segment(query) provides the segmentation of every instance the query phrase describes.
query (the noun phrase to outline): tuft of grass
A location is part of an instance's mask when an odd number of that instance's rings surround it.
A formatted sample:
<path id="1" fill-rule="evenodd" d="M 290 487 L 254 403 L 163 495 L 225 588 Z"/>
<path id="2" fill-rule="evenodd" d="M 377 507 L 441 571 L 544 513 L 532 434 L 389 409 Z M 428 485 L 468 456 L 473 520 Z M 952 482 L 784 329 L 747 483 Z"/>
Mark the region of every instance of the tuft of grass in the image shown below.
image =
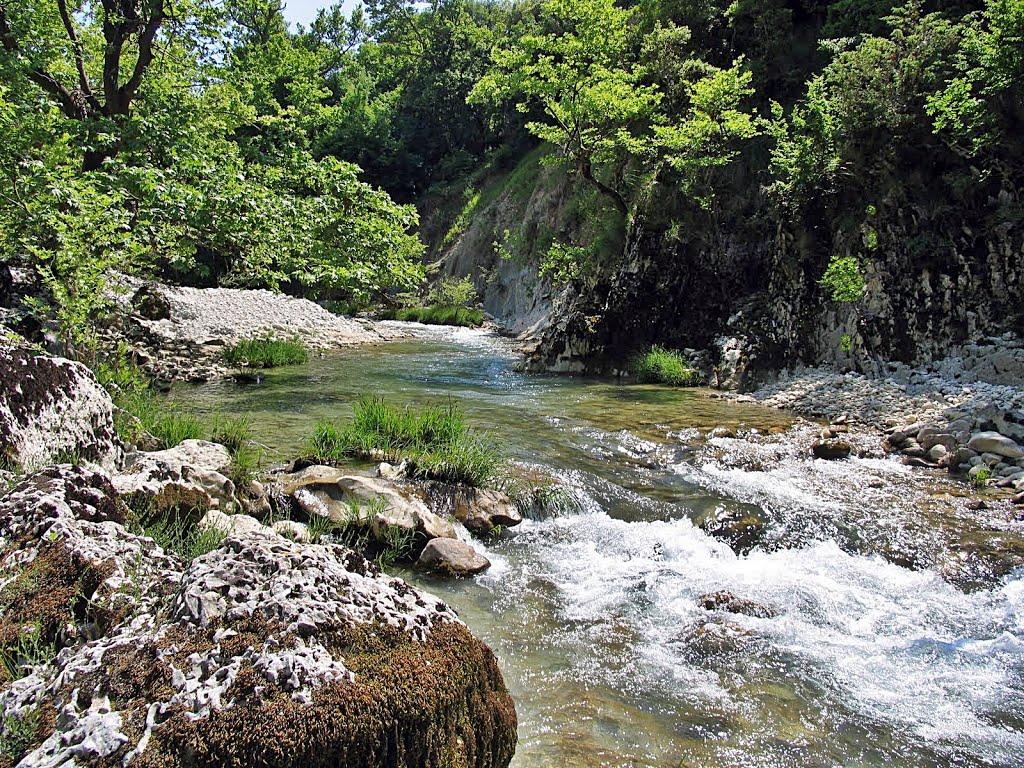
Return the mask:
<path id="1" fill-rule="evenodd" d="M 655 345 L 634 359 L 631 364 L 631 370 L 640 382 L 647 383 L 658 383 L 673 386 L 697 386 L 700 382 L 700 375 L 697 370 L 689 366 L 682 353 L 676 350 L 671 350 Z"/>
<path id="2" fill-rule="evenodd" d="M 308 353 L 303 344 L 296 338 L 288 340 L 264 337 L 239 340 L 236 344 L 226 346 L 222 353 L 226 362 L 231 365 L 258 368 L 265 368 L 301 364 L 307 361 Z"/>
<path id="3" fill-rule="evenodd" d="M 250 484 L 256 477 L 263 458 L 261 447 L 252 440 L 253 430 L 252 419 L 247 415 L 228 417 L 218 414 L 214 418 L 210 428 L 210 437 L 211 441 L 224 445 L 231 455 L 232 463 L 228 474 L 240 493 L 244 493 Z"/>
<path id="4" fill-rule="evenodd" d="M 993 478 L 993 473 L 991 469 L 987 467 L 981 467 L 975 474 L 970 476 L 970 482 L 973 487 L 980 490 L 986 488 L 989 482 Z"/>
<path id="5" fill-rule="evenodd" d="M 22 678 L 29 674 L 34 666 L 47 663 L 53 660 L 57 653 L 57 648 L 55 643 L 46 640 L 43 634 L 42 626 L 36 622 L 24 631 L 20 631 L 14 639 L 0 646 L 0 667 L 8 681 L 14 681 Z"/>
<path id="6" fill-rule="evenodd" d="M 7 758 L 10 765 L 16 765 L 23 757 L 40 743 L 39 735 L 40 715 L 39 709 L 35 708 L 23 713 L 19 716 L 14 714 L 4 717 L 0 726 L 0 756 Z"/>
<path id="7" fill-rule="evenodd" d="M 119 410 L 115 419 L 115 427 L 124 441 L 134 443 L 146 433 L 154 437 L 162 449 L 172 448 L 188 439 L 203 439 L 206 432 L 204 425 L 194 414 L 181 410 L 161 398 L 151 388 L 121 394 L 114 400 Z"/>
<path id="8" fill-rule="evenodd" d="M 427 307 L 414 307 L 402 308 L 390 313 L 391 319 L 420 322 L 425 324 L 448 325 L 467 327 L 478 327 L 483 324 L 484 314 L 482 310 L 458 306 L 431 306 Z"/>
<path id="9" fill-rule="evenodd" d="M 565 487 L 554 482 L 535 480 L 518 477 L 510 477 L 500 488 L 512 501 L 524 517 L 535 519 L 545 519 L 562 514 L 580 510 L 580 503 Z"/>
<path id="10" fill-rule="evenodd" d="M 319 422 L 309 443 L 310 450 L 319 462 L 338 464 L 354 458 L 363 459 L 378 456 L 393 462 L 409 458 L 409 476 L 471 486 L 482 486 L 495 477 L 503 463 L 503 458 L 496 444 L 486 436 L 475 432 L 468 427 L 460 408 L 451 403 L 445 406 L 428 406 L 418 412 L 409 408 L 399 409 L 378 398 L 364 397 L 355 404 L 353 421 L 344 428 L 330 422 Z"/>
<path id="11" fill-rule="evenodd" d="M 215 550 L 227 536 L 226 532 L 216 528 L 208 527 L 201 528 L 190 521 L 189 516 L 176 513 L 169 513 L 143 526 L 144 535 L 150 537 L 166 552 L 172 552 L 189 561 Z"/>

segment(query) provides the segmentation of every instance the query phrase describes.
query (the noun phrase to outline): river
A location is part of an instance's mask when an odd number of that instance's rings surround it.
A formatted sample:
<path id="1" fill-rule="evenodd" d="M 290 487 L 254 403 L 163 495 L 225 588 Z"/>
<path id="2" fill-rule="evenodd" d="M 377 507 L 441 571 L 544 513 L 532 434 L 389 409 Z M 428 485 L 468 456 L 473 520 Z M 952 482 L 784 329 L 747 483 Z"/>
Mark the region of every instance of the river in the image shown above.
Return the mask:
<path id="1" fill-rule="evenodd" d="M 513 460 L 557 481 L 576 504 L 558 515 L 526 521 L 494 541 L 474 543 L 494 563 L 487 573 L 469 580 L 443 580 L 398 567 L 394 572 L 445 599 L 495 652 L 518 709 L 520 726 L 515 768 L 733 766 L 1024 766 L 1024 580 L 1020 571 L 978 583 L 948 578 L 965 560 L 964 550 L 949 546 L 1007 526 L 965 509 L 954 482 L 880 458 L 812 462 L 787 433 L 793 420 L 783 412 L 722 400 L 706 392 L 516 372 L 517 356 L 507 341 L 486 332 L 413 326 L 414 338 L 314 358 L 305 366 L 270 371 L 260 386 L 225 382 L 174 389 L 173 398 L 200 413 L 251 414 L 258 439 L 278 458 L 297 455 L 318 418 L 344 419 L 358 395 L 370 394 L 412 405 L 456 399 L 472 424 L 495 435 Z M 759 546 L 742 556 L 694 524 L 710 516 L 750 514 L 765 523 Z M 700 597 L 723 589 L 770 609 L 769 617 L 707 609 Z M 722 425 L 755 439 L 706 438 L 707 431 Z"/>

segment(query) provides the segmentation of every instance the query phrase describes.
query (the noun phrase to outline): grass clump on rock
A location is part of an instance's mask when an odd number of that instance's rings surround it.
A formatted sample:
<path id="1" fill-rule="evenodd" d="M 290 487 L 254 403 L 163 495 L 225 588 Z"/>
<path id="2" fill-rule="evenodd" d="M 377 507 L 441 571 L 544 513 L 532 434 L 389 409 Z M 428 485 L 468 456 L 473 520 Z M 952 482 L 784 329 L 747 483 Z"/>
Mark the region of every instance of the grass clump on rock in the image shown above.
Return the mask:
<path id="1" fill-rule="evenodd" d="M 641 383 L 656 383 L 674 386 L 697 386 L 700 381 L 700 375 L 698 371 L 690 366 L 681 352 L 655 345 L 632 361 L 631 370 Z"/>
<path id="2" fill-rule="evenodd" d="M 411 307 L 400 309 L 394 312 L 394 319 L 402 321 L 413 321 L 425 324 L 442 325 L 450 325 L 468 327 L 478 327 L 483 324 L 484 314 L 482 310 L 458 306 L 435 306 L 424 307 Z"/>
<path id="3" fill-rule="evenodd" d="M 479 487 L 496 477 L 504 461 L 495 442 L 467 427 L 462 410 L 452 402 L 445 406 L 428 406 L 419 411 L 392 406 L 380 398 L 364 397 L 356 403 L 351 424 L 341 427 L 329 421 L 318 422 L 310 443 L 310 450 L 319 462 L 336 464 L 353 459 L 380 459 L 395 462 L 408 457 L 410 476 L 450 483 Z"/>
<path id="4" fill-rule="evenodd" d="M 308 353 L 304 345 L 297 339 L 286 340 L 269 337 L 243 339 L 232 345 L 227 346 L 223 351 L 224 360 L 230 365 L 254 368 L 267 368 L 301 364 L 307 361 Z"/>

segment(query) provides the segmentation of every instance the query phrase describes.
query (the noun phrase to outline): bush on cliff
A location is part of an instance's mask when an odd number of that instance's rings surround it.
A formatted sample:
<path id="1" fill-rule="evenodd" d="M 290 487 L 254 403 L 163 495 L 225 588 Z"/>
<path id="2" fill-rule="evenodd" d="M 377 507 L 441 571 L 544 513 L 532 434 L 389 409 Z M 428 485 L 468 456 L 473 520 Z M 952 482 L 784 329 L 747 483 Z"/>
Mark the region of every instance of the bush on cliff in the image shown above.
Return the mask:
<path id="1" fill-rule="evenodd" d="M 396 462 L 406 458 L 410 461 L 410 474 L 415 477 L 479 487 L 496 477 L 503 463 L 501 453 L 496 444 L 486 436 L 475 432 L 467 426 L 461 408 L 451 403 L 445 406 L 428 406 L 418 412 L 408 408 L 399 409 L 378 398 L 364 397 L 356 403 L 352 422 L 343 428 L 326 420 L 318 423 L 310 443 L 310 450 L 319 462 L 337 464 L 352 459 L 383 459 Z"/>

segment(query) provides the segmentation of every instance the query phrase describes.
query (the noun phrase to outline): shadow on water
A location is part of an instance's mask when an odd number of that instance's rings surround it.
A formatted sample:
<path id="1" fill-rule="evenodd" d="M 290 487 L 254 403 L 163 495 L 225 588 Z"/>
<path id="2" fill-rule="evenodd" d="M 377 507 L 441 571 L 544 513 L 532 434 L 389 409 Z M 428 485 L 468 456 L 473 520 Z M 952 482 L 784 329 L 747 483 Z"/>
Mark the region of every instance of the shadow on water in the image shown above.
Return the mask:
<path id="1" fill-rule="evenodd" d="M 314 358 L 305 366 L 268 372 L 264 384 L 241 387 L 227 382 L 175 389 L 173 397 L 196 411 L 251 414 L 260 440 L 284 460 L 298 453 L 317 420 L 346 418 L 360 394 L 411 404 L 457 399 L 473 425 L 495 434 L 511 456 L 562 482 L 582 502 L 580 512 L 542 521 L 527 521 L 497 541 L 479 544 L 494 566 L 476 579 L 445 581 L 401 568 L 399 574 L 451 602 L 469 626 L 495 650 L 521 717 L 516 768 L 563 766 L 1020 766 L 1024 747 L 1024 587 L 1019 573 L 981 592 L 966 594 L 942 578 L 935 565 L 909 571 L 878 556 L 882 539 L 937 552 L 943 545 L 941 526 L 921 516 L 922 500 L 935 493 L 935 483 L 889 461 L 812 462 L 793 447 L 789 435 L 766 441 L 705 440 L 703 433 L 717 426 L 773 432 L 792 426 L 787 414 L 713 398 L 706 392 L 517 373 L 517 358 L 507 341 L 477 331 L 417 329 L 416 338 Z M 693 524 L 715 510 L 761 516 L 770 523 L 768 544 L 741 557 Z M 769 618 L 701 608 L 701 595 L 725 589 L 773 610 Z"/>

